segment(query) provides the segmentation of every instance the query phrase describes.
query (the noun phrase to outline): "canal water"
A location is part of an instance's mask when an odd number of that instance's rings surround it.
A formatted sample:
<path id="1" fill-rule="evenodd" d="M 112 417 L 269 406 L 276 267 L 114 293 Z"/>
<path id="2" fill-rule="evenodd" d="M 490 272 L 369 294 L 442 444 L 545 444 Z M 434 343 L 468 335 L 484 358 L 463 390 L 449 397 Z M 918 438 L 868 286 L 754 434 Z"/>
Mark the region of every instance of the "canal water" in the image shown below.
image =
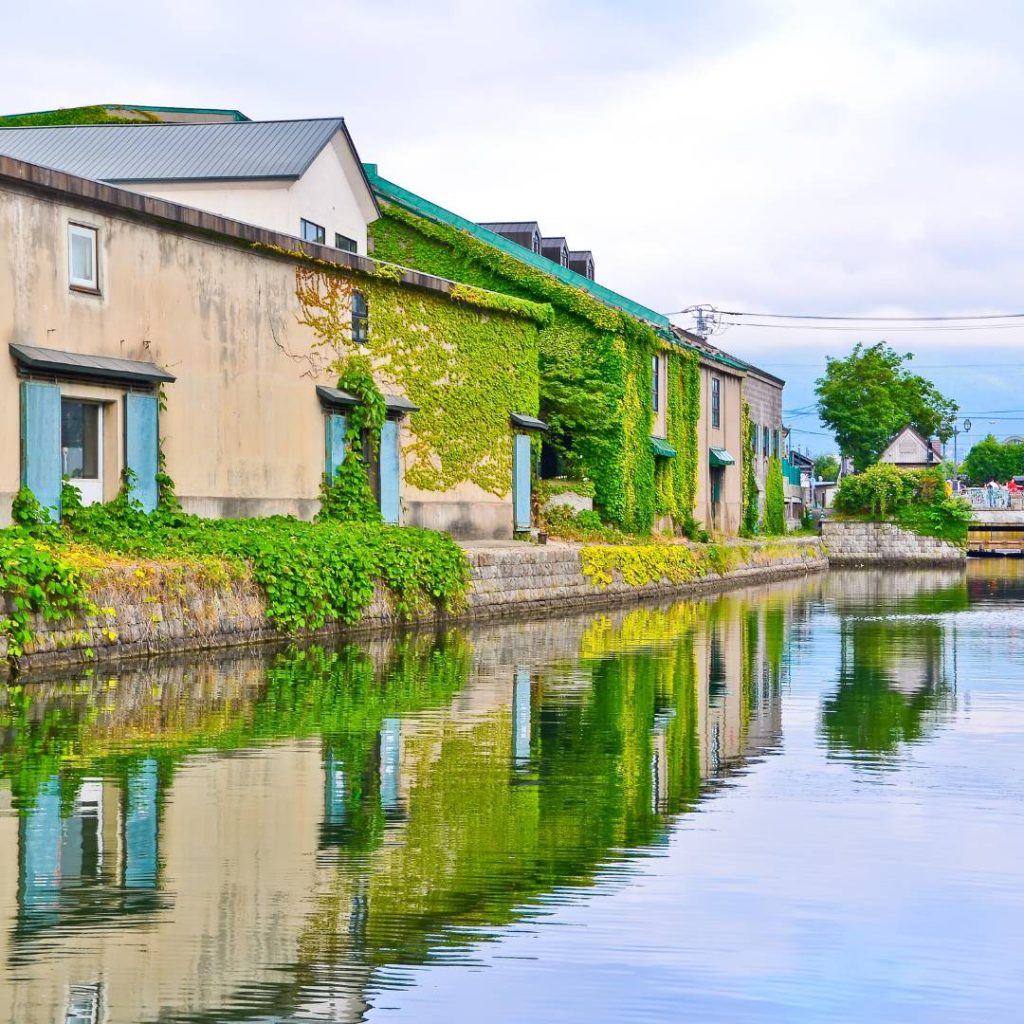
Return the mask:
<path id="1" fill-rule="evenodd" d="M 1024 581 L 1019 562 L 974 562 L 964 571 L 842 572 L 727 593 L 716 599 L 341 645 L 141 663 L 0 688 L 0 1020 L 23 1024 L 253 1021 L 577 1022 L 1018 1021 L 1024 1016 Z"/>

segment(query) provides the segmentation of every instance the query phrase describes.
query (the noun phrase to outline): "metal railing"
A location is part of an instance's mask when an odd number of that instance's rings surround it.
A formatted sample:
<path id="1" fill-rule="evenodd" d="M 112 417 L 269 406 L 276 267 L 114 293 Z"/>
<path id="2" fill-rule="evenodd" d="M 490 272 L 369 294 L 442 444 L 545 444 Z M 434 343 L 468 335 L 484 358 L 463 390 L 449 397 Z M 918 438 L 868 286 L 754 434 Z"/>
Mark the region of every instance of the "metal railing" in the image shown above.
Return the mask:
<path id="1" fill-rule="evenodd" d="M 1003 510 L 1024 511 L 1024 492 L 1016 491 L 1011 492 L 1007 487 L 969 487 L 962 494 L 970 501 L 972 508 L 979 510 Z"/>

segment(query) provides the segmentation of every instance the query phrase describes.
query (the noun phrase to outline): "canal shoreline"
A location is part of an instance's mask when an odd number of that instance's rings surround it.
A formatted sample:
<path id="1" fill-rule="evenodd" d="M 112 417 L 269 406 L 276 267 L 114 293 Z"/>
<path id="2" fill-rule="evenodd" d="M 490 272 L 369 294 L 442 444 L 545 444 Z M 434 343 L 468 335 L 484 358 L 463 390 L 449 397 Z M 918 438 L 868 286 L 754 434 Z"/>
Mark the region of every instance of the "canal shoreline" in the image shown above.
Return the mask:
<path id="1" fill-rule="evenodd" d="M 465 605 L 453 615 L 432 608 L 402 620 L 381 589 L 358 623 L 288 634 L 274 628 L 266 617 L 265 602 L 259 588 L 247 577 L 216 580 L 188 575 L 176 567 L 146 562 L 111 566 L 93 576 L 89 596 L 97 608 L 97 615 L 50 623 L 37 616 L 32 626 L 35 636 L 15 665 L 6 658 L 5 642 L 0 638 L 0 678 L 29 676 L 41 670 L 91 666 L 156 655 L 311 640 L 367 637 L 400 629 L 509 619 L 528 620 L 563 611 L 622 607 L 666 599 L 684 599 L 744 586 L 824 571 L 829 565 L 821 542 L 813 536 L 737 543 L 727 546 L 730 569 L 675 583 L 667 579 L 639 584 L 627 582 L 618 571 L 610 581 L 596 581 L 584 566 L 583 546 L 570 544 L 530 545 L 521 544 L 481 545 L 467 549 L 470 577 Z"/>

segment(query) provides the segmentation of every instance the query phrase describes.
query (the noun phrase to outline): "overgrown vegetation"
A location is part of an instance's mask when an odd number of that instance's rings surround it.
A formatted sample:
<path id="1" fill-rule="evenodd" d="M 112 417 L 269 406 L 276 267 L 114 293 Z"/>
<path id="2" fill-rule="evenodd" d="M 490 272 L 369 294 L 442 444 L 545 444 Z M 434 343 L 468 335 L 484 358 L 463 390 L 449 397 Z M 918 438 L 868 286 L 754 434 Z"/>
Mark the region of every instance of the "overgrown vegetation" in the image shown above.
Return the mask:
<path id="1" fill-rule="evenodd" d="M 972 514 L 969 502 L 947 494 L 944 478 L 938 470 L 902 470 L 892 464 L 879 463 L 860 474 L 844 477 L 834 498 L 834 510 L 844 516 L 891 521 L 918 534 L 937 537 L 960 544 L 965 543 Z"/>
<path id="2" fill-rule="evenodd" d="M 230 571 L 249 574 L 265 593 L 267 618 L 281 631 L 316 630 L 333 622 L 352 624 L 372 601 L 377 584 L 385 589 L 400 617 L 432 604 L 451 610 L 463 599 L 468 573 L 464 552 L 446 535 L 426 530 L 363 523 L 303 522 L 288 517 L 230 520 L 203 520 L 166 505 L 147 515 L 130 497 L 130 480 L 113 502 L 82 507 L 72 488 L 65 488 L 63 522 L 51 525 L 32 495 L 23 489 L 15 503 L 16 526 L 0 531 L 0 592 L 6 601 L 0 627 L 8 639 L 9 656 L 18 657 L 31 639 L 30 615 L 37 612 L 53 621 L 91 610 L 85 584 L 75 565 L 82 552 L 164 560 L 196 559 L 217 560 Z"/>
<path id="3" fill-rule="evenodd" d="M 155 122 L 161 120 L 154 113 L 143 111 L 132 111 L 138 116 L 132 117 L 119 117 L 109 114 L 106 107 L 95 105 L 72 108 L 63 108 L 51 111 L 0 117 L 0 127 L 20 127 L 107 124 L 128 124 L 143 121 Z"/>
<path id="4" fill-rule="evenodd" d="M 573 288 L 460 230 L 425 220 L 394 205 L 384 205 L 383 216 L 373 223 L 374 257 L 551 307 L 551 320 L 539 328 L 539 415 L 553 427 L 546 441 L 556 449 L 568 476 L 584 476 L 594 482 L 596 505 L 602 519 L 628 532 L 649 533 L 658 503 L 655 481 L 655 459 L 650 447 L 651 421 L 651 357 L 663 344 L 650 326 L 610 307 L 580 289 Z M 680 475 L 665 488 L 685 504 L 689 465 L 689 447 L 679 448 Z M 683 411 L 678 428 L 685 433 L 689 415 Z"/>
<path id="5" fill-rule="evenodd" d="M 713 575 L 724 575 L 757 559 L 766 565 L 782 556 L 811 556 L 817 554 L 816 546 L 801 547 L 789 544 L 750 545 L 746 544 L 694 546 L 683 544 L 647 544 L 630 545 L 596 545 L 583 548 L 581 554 L 583 573 L 597 586 L 608 586 L 618 577 L 629 586 L 639 587 L 665 580 L 678 584 L 687 583 Z"/>
<path id="6" fill-rule="evenodd" d="M 768 535 L 781 535 L 786 533 L 785 504 L 785 493 L 781 462 L 778 456 L 772 456 L 769 460 L 768 471 L 766 476 L 763 527 L 763 532 Z"/>
<path id="7" fill-rule="evenodd" d="M 756 476 L 754 448 L 758 427 L 751 422 L 749 405 L 744 398 L 741 409 L 742 467 L 742 500 L 740 536 L 751 537 L 757 533 L 760 525 L 759 503 Z"/>

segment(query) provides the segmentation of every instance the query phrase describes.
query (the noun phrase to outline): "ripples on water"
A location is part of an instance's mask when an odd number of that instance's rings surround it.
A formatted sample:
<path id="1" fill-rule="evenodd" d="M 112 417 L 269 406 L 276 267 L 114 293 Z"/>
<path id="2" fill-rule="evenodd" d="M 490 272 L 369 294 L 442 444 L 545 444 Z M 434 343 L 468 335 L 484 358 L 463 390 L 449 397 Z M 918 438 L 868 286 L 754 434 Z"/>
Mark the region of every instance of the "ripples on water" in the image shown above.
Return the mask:
<path id="1" fill-rule="evenodd" d="M 433 1021 L 1008 1021 L 1021 1019 L 1024 918 L 1024 786 L 1018 764 L 1024 720 L 1024 579 L 1015 563 L 971 563 L 968 572 L 844 573 L 729 593 L 715 600 L 324 648 L 161 661 L 0 688 L 0 1019 L 20 1022 Z"/>

